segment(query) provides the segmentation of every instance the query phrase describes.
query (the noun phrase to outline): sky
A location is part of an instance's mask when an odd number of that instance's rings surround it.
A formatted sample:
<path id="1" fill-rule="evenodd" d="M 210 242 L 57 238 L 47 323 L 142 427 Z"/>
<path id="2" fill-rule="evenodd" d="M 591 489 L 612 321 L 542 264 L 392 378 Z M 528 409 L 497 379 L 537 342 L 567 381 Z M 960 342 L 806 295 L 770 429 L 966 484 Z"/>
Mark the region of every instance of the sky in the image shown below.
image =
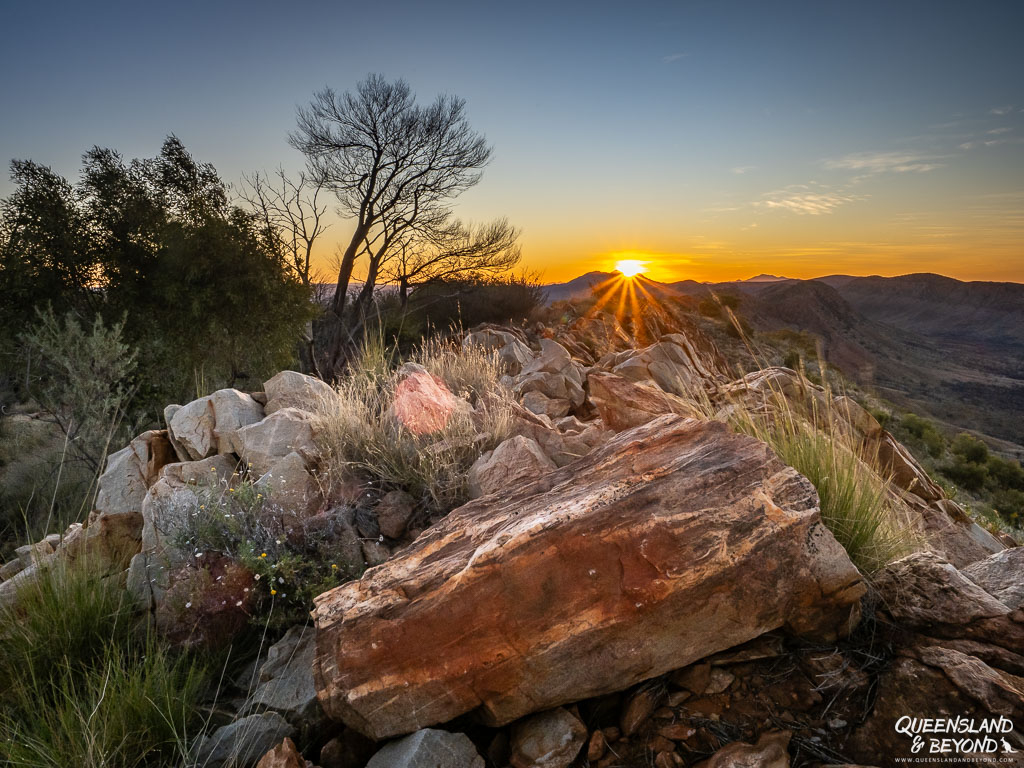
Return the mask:
<path id="1" fill-rule="evenodd" d="M 457 215 L 478 222 L 505 215 L 522 230 L 523 264 L 549 283 L 630 259 L 644 261 L 653 280 L 727 280 L 767 273 L 791 276 L 936 272 L 967 280 L 1024 281 L 1024 8 L 1019 0 L 973 2 L 837 0 L 801 2 L 471 2 L 295 2 L 57 3 L 0 1 L 0 159 L 30 158 L 74 179 L 83 153 L 94 145 L 114 148 L 128 158 L 155 156 L 166 134 L 176 134 L 197 159 L 211 163 L 232 184 L 253 170 L 301 169 L 304 158 L 286 143 L 298 108 L 323 86 L 347 91 L 370 72 L 407 80 L 423 103 L 447 92 L 465 98 L 470 121 L 495 148 L 481 183 L 457 200 Z M 352 228 L 339 217 L 317 249 L 323 267 Z M 0 196 L 13 190 L 4 176 Z"/>

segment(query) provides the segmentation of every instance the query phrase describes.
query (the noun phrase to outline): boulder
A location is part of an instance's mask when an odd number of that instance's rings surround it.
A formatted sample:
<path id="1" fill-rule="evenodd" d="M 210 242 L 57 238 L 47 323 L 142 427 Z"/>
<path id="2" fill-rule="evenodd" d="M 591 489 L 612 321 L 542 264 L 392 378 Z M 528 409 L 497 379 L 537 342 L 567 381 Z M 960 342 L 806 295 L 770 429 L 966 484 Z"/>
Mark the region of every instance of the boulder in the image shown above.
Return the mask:
<path id="1" fill-rule="evenodd" d="M 174 411 L 169 422 L 169 429 L 174 439 L 192 460 L 200 460 L 218 453 L 229 453 L 237 451 L 233 440 L 238 429 L 262 420 L 264 416 L 263 407 L 250 396 L 233 389 L 224 389 L 192 402 Z"/>
<path id="2" fill-rule="evenodd" d="M 604 425 L 615 431 L 626 430 L 648 422 L 660 415 L 672 413 L 684 415 L 697 416 L 697 410 L 692 404 L 680 398 L 662 391 L 653 386 L 646 386 L 632 382 L 615 374 L 598 372 L 591 372 L 587 378 L 590 402 L 595 406 Z"/>
<path id="3" fill-rule="evenodd" d="M 512 728 L 510 746 L 511 750 L 509 761 L 513 768 L 565 768 L 570 765 L 579 753 L 588 736 L 587 728 L 576 716 L 562 707 L 530 716 L 516 723 Z"/>
<path id="4" fill-rule="evenodd" d="M 719 750 L 710 758 L 697 764 L 698 768 L 789 768 L 790 762 L 787 749 L 792 734 L 788 731 L 762 733 L 755 745 L 741 742 L 734 742 Z"/>
<path id="5" fill-rule="evenodd" d="M 484 768 L 485 763 L 468 737 L 463 734 L 431 729 L 424 729 L 386 745 L 371 758 L 365 768 Z"/>
<path id="6" fill-rule="evenodd" d="M 512 391 L 522 400 L 525 407 L 536 413 L 544 413 L 554 418 L 565 416 L 571 409 L 582 405 L 585 399 L 585 394 L 581 384 L 561 373 L 542 371 L 521 374 L 516 380 Z"/>
<path id="7" fill-rule="evenodd" d="M 463 349 L 468 349 L 476 347 L 496 351 L 499 359 L 508 374 L 514 376 L 519 374 L 524 366 L 533 358 L 533 353 L 528 346 L 508 331 L 487 328 L 467 334 L 462 343 Z"/>
<path id="8" fill-rule="evenodd" d="M 961 573 L 1012 610 L 1024 608 L 1024 548 L 1017 547 L 996 553 L 983 560 L 973 563 L 962 569 Z"/>
<path id="9" fill-rule="evenodd" d="M 155 553 L 162 550 L 164 541 L 173 540 L 184 521 L 198 510 L 200 504 L 205 503 L 204 492 L 214 489 L 225 489 L 235 476 L 235 462 L 226 456 L 218 455 L 198 461 L 173 463 L 164 466 L 158 479 L 148 491 L 141 505 L 142 519 L 141 544 L 143 552 Z"/>
<path id="10" fill-rule="evenodd" d="M 415 434 L 426 435 L 438 432 L 445 428 L 451 419 L 468 414 L 471 410 L 469 403 L 455 396 L 441 379 L 428 373 L 423 367 L 413 363 L 406 363 L 398 370 L 399 381 L 395 392 L 391 409 L 391 413 L 398 422 Z"/>
<path id="11" fill-rule="evenodd" d="M 274 464 L 294 451 L 307 460 L 313 460 L 317 455 L 310 413 L 291 407 L 287 407 L 278 410 L 260 421 L 237 430 L 235 439 L 237 451 L 245 467 L 256 477 L 267 473 Z"/>
<path id="12" fill-rule="evenodd" d="M 821 640 L 836 638 L 856 623 L 864 587 L 855 566 L 821 522 L 813 486 L 755 439 L 730 432 L 723 424 L 665 416 L 617 436 L 585 458 L 505 494 L 483 497 L 452 512 L 389 562 L 315 599 L 317 634 L 316 681 L 327 714 L 375 739 L 411 732 L 476 709 L 486 723 L 505 724 L 532 712 L 620 690 L 782 627 Z"/>
<path id="13" fill-rule="evenodd" d="M 524 407 L 534 413 L 556 419 L 566 416 L 574 406 L 568 398 L 553 398 L 537 390 L 531 390 L 522 395 L 521 400 Z"/>
<path id="14" fill-rule="evenodd" d="M 286 526 L 291 527 L 299 520 L 315 514 L 320 510 L 324 500 L 319 481 L 308 469 L 305 459 L 298 452 L 291 452 L 270 464 L 266 472 L 259 479 L 255 485 L 266 490 L 268 501 L 267 509 L 281 513 L 286 518 Z"/>
<path id="15" fill-rule="evenodd" d="M 393 539 L 397 539 L 403 536 L 414 513 L 416 507 L 415 500 L 407 492 L 395 490 L 385 494 L 374 508 L 376 515 L 380 534 Z"/>
<path id="16" fill-rule="evenodd" d="M 918 648 L 904 650 L 882 673 L 877 684 L 877 696 L 870 714 L 851 736 L 843 751 L 854 759 L 868 763 L 876 761 L 883 756 L 890 761 L 900 757 L 912 762 L 914 755 L 935 754 L 943 739 L 992 739 L 979 750 L 972 748 L 954 750 L 963 765 L 988 765 L 985 759 L 1004 752 L 998 739 L 1005 738 L 1017 752 L 1024 751 L 1024 736 L 1014 728 L 1005 734 L 967 733 L 914 730 L 914 722 L 926 717 L 942 723 L 960 717 L 971 720 L 1007 718 L 1013 724 L 1024 711 L 1024 687 L 1020 678 L 1014 679 L 992 668 L 976 657 L 936 645 L 928 645 Z M 905 728 L 896 728 L 903 719 Z"/>
<path id="17" fill-rule="evenodd" d="M 195 764 L 211 768 L 247 768 L 254 765 L 265 754 L 285 739 L 293 735 L 294 729 L 279 715 L 272 712 L 245 717 L 219 728 L 210 735 L 204 738 L 198 749 Z"/>
<path id="18" fill-rule="evenodd" d="M 628 350 L 602 362 L 615 374 L 635 383 L 649 381 L 665 392 L 684 397 L 690 397 L 721 380 L 720 376 L 694 366 L 685 349 L 676 342 L 684 337 L 676 334 L 663 338 L 655 344 L 640 350 Z"/>
<path id="19" fill-rule="evenodd" d="M 294 371 L 287 370 L 280 372 L 264 383 L 264 389 L 267 400 L 264 410 L 265 414 L 270 415 L 285 408 L 294 408 L 310 412 L 315 411 L 323 400 L 336 397 L 336 392 L 330 385 L 319 379 Z"/>
<path id="20" fill-rule="evenodd" d="M 612 433 L 602 427 L 601 422 L 590 422 L 583 431 L 563 431 L 557 428 L 547 416 L 535 414 L 516 403 L 510 408 L 513 421 L 513 434 L 524 436 L 536 441 L 546 455 L 558 466 L 564 466 L 584 456 L 609 439 Z"/>
<path id="21" fill-rule="evenodd" d="M 133 439 L 129 445 L 107 458 L 104 472 L 98 480 L 96 501 L 94 509 L 101 514 L 139 513 L 147 491 L 156 480 L 160 471 L 165 465 L 176 461 L 176 455 L 165 430 L 150 430 Z"/>
<path id="22" fill-rule="evenodd" d="M 500 443 L 496 448 L 481 455 L 471 467 L 468 474 L 470 497 L 475 498 L 513 488 L 521 484 L 532 482 L 544 474 L 557 468 L 554 462 L 545 454 L 536 441 L 523 436 L 515 436 Z"/>
<path id="23" fill-rule="evenodd" d="M 901 626 L 932 637 L 969 639 L 995 645 L 1019 654 L 1024 652 L 1024 616 L 989 593 L 948 562 L 932 552 L 917 552 L 891 564 L 876 575 L 875 583 L 886 611 Z"/>
<path id="24" fill-rule="evenodd" d="M 311 727 L 323 720 L 313 677 L 313 665 L 315 654 L 315 634 L 312 627 L 295 626 L 289 629 L 285 636 L 268 650 L 266 659 L 259 669 L 257 687 L 252 693 L 248 705 L 259 710 L 275 710 L 296 727 Z"/>
<path id="25" fill-rule="evenodd" d="M 293 741 L 289 738 L 285 738 L 282 742 L 264 755 L 257 764 L 256 768 L 306 768 L 308 764 L 298 751 Z"/>

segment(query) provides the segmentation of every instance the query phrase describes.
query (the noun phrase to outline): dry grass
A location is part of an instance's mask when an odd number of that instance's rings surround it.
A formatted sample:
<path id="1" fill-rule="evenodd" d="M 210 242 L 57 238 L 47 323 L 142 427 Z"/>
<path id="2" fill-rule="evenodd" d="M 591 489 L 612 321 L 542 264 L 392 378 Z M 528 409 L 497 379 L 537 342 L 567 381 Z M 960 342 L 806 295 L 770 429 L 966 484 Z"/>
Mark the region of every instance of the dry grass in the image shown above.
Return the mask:
<path id="1" fill-rule="evenodd" d="M 453 413 L 443 428 L 429 434 L 416 434 L 399 421 L 391 411 L 399 379 L 394 367 L 398 360 L 394 350 L 373 339 L 366 345 L 347 378 L 338 383 L 337 396 L 323 400 L 318 409 L 316 428 L 328 488 L 340 486 L 356 470 L 366 473 L 385 490 L 398 489 L 407 491 L 431 512 L 446 512 L 467 500 L 467 471 L 476 459 L 511 434 L 513 400 L 510 392 L 500 381 L 503 371 L 495 353 L 480 349 L 463 350 L 454 340 L 427 340 L 410 357 L 473 407 Z"/>

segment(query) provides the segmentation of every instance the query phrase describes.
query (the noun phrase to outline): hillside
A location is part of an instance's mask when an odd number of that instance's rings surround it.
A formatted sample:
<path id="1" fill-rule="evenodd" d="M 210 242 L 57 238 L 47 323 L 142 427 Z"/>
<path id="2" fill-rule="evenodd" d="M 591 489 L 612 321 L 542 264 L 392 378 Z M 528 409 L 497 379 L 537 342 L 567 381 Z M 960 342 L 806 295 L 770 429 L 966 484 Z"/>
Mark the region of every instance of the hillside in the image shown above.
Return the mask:
<path id="1" fill-rule="evenodd" d="M 954 430 L 973 430 L 992 438 L 1002 451 L 1024 455 L 1024 285 L 1013 283 L 963 282 L 930 273 L 889 278 L 834 275 L 813 280 L 800 280 L 763 275 L 747 280 L 705 284 L 690 280 L 667 284 L 653 283 L 662 294 L 706 298 L 712 293 L 736 295 L 740 300 L 738 312 L 757 332 L 806 331 L 821 339 L 825 359 L 852 379 L 903 409 L 930 415 Z M 549 296 L 582 295 L 588 283 L 574 281 L 563 286 L 548 286 Z"/>

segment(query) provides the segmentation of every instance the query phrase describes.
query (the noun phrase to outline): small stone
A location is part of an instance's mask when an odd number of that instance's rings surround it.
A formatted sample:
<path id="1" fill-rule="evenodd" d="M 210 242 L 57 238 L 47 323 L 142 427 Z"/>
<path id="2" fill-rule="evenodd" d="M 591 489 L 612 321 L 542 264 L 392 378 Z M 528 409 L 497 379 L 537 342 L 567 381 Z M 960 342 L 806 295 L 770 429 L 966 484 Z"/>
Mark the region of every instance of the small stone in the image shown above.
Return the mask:
<path id="1" fill-rule="evenodd" d="M 484 768 L 485 764 L 475 747 L 466 735 L 433 729 L 422 729 L 410 735 L 386 745 L 373 756 L 367 764 L 365 768 Z"/>
<path id="2" fill-rule="evenodd" d="M 526 717 L 512 727 L 510 763 L 514 768 L 566 768 L 577 756 L 587 738 L 587 728 L 571 713 L 562 707 Z"/>
<path id="3" fill-rule="evenodd" d="M 607 745 L 603 731 L 597 730 L 592 733 L 587 746 L 587 757 L 588 761 L 595 761 L 601 758 L 606 753 Z"/>
<path id="4" fill-rule="evenodd" d="M 375 508 L 380 532 L 385 536 L 394 539 L 400 538 L 405 532 L 408 524 L 415 510 L 415 500 L 407 493 L 403 491 L 391 491 L 384 496 Z"/>
<path id="5" fill-rule="evenodd" d="M 620 719 L 620 725 L 623 735 L 630 736 L 637 732 L 643 724 L 653 713 L 657 705 L 657 698 L 651 689 L 641 689 L 631 696 L 624 707 Z"/>
<path id="6" fill-rule="evenodd" d="M 672 684 L 678 687 L 683 688 L 697 695 L 703 694 L 711 680 L 711 663 L 701 663 L 684 668 L 673 673 L 671 677 Z"/>
<path id="7" fill-rule="evenodd" d="M 711 672 L 709 683 L 704 692 L 707 695 L 722 693 L 730 687 L 736 678 L 732 673 L 720 668 L 714 668 Z"/>

